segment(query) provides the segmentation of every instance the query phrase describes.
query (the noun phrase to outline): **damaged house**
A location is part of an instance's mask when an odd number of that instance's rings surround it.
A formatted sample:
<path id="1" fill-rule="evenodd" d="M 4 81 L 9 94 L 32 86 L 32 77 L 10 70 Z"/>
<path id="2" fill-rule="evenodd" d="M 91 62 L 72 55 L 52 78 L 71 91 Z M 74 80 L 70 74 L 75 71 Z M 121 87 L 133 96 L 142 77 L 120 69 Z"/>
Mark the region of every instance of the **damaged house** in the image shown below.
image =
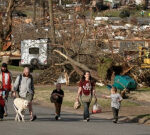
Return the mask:
<path id="1" fill-rule="evenodd" d="M 123 6 L 131 4 L 140 5 L 144 5 L 146 9 L 147 8 L 150 8 L 150 0 L 93 0 L 92 2 L 92 6 L 94 6 L 94 5 L 98 7 L 103 5 L 104 6 L 108 6 L 110 8 L 118 8 L 119 6 Z"/>

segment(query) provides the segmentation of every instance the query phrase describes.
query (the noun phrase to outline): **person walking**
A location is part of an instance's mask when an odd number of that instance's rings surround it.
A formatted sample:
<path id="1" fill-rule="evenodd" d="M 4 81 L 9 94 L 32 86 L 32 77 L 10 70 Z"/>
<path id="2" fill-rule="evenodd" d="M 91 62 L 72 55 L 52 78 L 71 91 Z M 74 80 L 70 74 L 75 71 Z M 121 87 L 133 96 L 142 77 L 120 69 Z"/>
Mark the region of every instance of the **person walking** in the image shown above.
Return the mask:
<path id="1" fill-rule="evenodd" d="M 5 100 L 4 101 L 5 97 L 5 92 L 2 87 L 2 82 L 0 80 L 0 121 L 2 121 L 4 116 L 4 112 Z"/>
<path id="2" fill-rule="evenodd" d="M 64 92 L 61 88 L 61 84 L 59 83 L 57 84 L 56 85 L 56 89 L 52 91 L 54 92 L 51 93 L 51 97 L 54 97 L 52 98 L 56 101 L 54 101 L 55 109 L 55 118 L 56 120 L 60 120 L 62 118 L 60 117 L 62 102 L 63 102 Z"/>
<path id="3" fill-rule="evenodd" d="M 123 99 L 119 93 L 117 93 L 117 89 L 114 87 L 112 87 L 111 90 L 111 95 L 109 96 L 104 95 L 101 97 L 107 98 L 111 98 L 111 105 L 114 119 L 113 122 L 116 123 L 118 122 L 118 116 L 121 103 L 121 102 Z"/>
<path id="4" fill-rule="evenodd" d="M 23 74 L 21 74 L 18 76 L 17 77 L 14 84 L 14 88 L 16 95 L 16 97 L 19 97 L 25 99 L 29 101 L 29 109 L 30 117 L 30 121 L 34 121 L 37 118 L 36 115 L 33 115 L 32 102 L 34 95 L 34 84 L 32 75 L 30 73 L 30 69 L 27 67 L 25 67 L 23 71 Z"/>
<path id="5" fill-rule="evenodd" d="M 83 75 L 79 84 L 78 93 L 76 99 L 79 103 L 79 98 L 81 98 L 81 100 L 84 106 L 84 110 L 83 117 L 84 121 L 88 122 L 90 119 L 89 107 L 92 100 L 93 95 L 95 98 L 95 100 L 97 100 L 96 93 L 94 88 L 95 86 L 95 82 L 93 81 L 89 71 L 86 71 Z"/>
<path id="6" fill-rule="evenodd" d="M 7 65 L 6 63 L 2 63 L 1 71 L 0 76 L 0 80 L 2 83 L 2 89 L 5 90 L 5 103 L 4 112 L 5 110 L 4 116 L 6 117 L 8 114 L 7 107 L 8 99 L 10 91 L 14 92 L 13 91 L 13 81 L 11 72 L 8 70 Z"/>

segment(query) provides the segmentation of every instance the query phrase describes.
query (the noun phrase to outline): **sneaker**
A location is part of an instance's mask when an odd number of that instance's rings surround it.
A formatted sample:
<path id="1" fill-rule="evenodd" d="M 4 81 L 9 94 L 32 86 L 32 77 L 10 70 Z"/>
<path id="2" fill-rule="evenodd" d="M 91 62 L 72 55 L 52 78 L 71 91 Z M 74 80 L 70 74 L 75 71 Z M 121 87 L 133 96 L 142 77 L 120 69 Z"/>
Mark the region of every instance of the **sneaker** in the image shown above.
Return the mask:
<path id="1" fill-rule="evenodd" d="M 3 121 L 3 118 L 0 118 L 0 121 Z"/>
<path id="2" fill-rule="evenodd" d="M 87 122 L 86 118 L 85 120 L 84 118 L 83 122 Z"/>
<path id="3" fill-rule="evenodd" d="M 88 123 L 90 120 L 90 118 L 85 119 L 87 120 Z"/>
<path id="4" fill-rule="evenodd" d="M 59 115 L 58 120 L 61 120 L 61 117 Z"/>
<path id="5" fill-rule="evenodd" d="M 8 115 L 8 113 L 4 113 L 4 117 L 7 117 Z"/>
<path id="6" fill-rule="evenodd" d="M 33 121 L 37 119 L 37 116 L 35 115 L 29 120 L 32 121 Z"/>
<path id="7" fill-rule="evenodd" d="M 115 120 L 113 120 L 113 123 L 117 123 L 117 121 Z"/>
<path id="8" fill-rule="evenodd" d="M 55 119 L 56 120 L 58 120 L 58 116 L 56 114 Z"/>
<path id="9" fill-rule="evenodd" d="M 90 120 L 90 118 L 87 118 L 82 121 L 86 122 L 89 122 Z"/>

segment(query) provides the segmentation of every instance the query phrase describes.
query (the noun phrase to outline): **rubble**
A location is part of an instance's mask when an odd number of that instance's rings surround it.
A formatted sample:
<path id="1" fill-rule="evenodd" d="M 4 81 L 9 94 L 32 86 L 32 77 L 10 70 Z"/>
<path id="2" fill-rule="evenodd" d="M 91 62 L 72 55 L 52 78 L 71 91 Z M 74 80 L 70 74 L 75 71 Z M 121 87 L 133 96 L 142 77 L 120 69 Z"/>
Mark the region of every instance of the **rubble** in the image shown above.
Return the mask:
<path id="1" fill-rule="evenodd" d="M 71 4 L 66 4 L 65 6 L 66 8 L 70 8 L 75 7 L 83 5 L 76 2 L 75 2 Z"/>
<path id="2" fill-rule="evenodd" d="M 45 84 L 53 84 L 57 82 L 58 80 L 58 79 L 62 73 L 61 71 L 63 70 L 59 67 L 57 67 L 57 68 L 52 66 L 48 68 L 43 71 L 38 78 L 37 77 L 35 81 L 36 83 Z"/>
<path id="3" fill-rule="evenodd" d="M 125 55 L 126 51 L 122 42 L 125 41 L 125 47 L 130 46 L 128 41 L 135 41 L 131 43 L 133 47 L 132 51 L 141 44 L 143 45 L 140 41 L 150 40 L 149 31 L 150 33 L 150 19 L 146 19 L 146 21 L 142 18 L 137 18 L 136 20 L 128 18 L 125 20 L 118 18 L 108 17 L 104 17 L 96 16 L 95 18 L 89 15 L 86 16 L 85 13 L 78 10 L 74 6 L 79 6 L 75 4 L 76 5 L 67 5 L 68 8 L 65 8 L 54 6 L 54 20 L 56 40 L 56 44 L 51 44 L 52 50 L 55 50 L 55 54 L 54 51 L 51 58 L 50 57 L 51 63 L 50 67 L 42 72 L 38 81 L 39 82 L 44 84 L 47 83 L 53 83 L 57 81 L 63 71 L 66 70 L 68 76 L 72 76 L 78 78 L 82 74 L 85 69 L 89 69 L 92 73 L 96 80 L 104 84 L 103 80 L 100 80 L 99 75 L 97 71 L 99 63 L 103 63 L 105 61 L 100 59 L 104 57 L 110 58 L 114 61 L 112 65 L 106 70 L 106 74 L 110 69 L 109 75 L 103 79 L 110 83 L 110 77 L 112 74 L 114 66 L 119 66 L 123 68 L 124 73 L 128 74 L 131 71 L 130 75 L 136 79 L 136 81 L 142 84 L 142 78 L 148 85 L 148 79 L 140 76 L 139 72 L 136 72 L 139 67 L 139 63 L 132 64 L 133 61 L 136 61 L 137 56 L 128 54 L 128 57 Z M 49 15 L 48 15 L 44 17 L 38 16 L 35 21 L 33 18 L 25 17 L 17 17 L 13 18 L 12 23 L 12 50 L 20 49 L 20 41 L 28 39 L 34 40 L 40 38 L 51 38 L 50 31 L 50 24 Z M 124 63 L 127 63 L 127 69 L 124 69 Z M 150 45 L 148 41 L 147 43 L 148 47 Z M 133 64 L 134 65 L 136 67 L 132 68 Z M 143 73 L 144 75 L 147 73 Z M 40 9 L 40 7 L 37 8 Z M 139 42 L 140 43 L 134 43 Z M 136 44 L 136 46 L 133 45 Z M 67 59 L 70 58 L 70 60 Z"/>
<path id="4" fill-rule="evenodd" d="M 108 21 L 109 17 L 95 17 L 95 21 Z"/>
<path id="5" fill-rule="evenodd" d="M 120 40 L 124 40 L 126 38 L 122 36 L 116 36 L 113 38 Z"/>

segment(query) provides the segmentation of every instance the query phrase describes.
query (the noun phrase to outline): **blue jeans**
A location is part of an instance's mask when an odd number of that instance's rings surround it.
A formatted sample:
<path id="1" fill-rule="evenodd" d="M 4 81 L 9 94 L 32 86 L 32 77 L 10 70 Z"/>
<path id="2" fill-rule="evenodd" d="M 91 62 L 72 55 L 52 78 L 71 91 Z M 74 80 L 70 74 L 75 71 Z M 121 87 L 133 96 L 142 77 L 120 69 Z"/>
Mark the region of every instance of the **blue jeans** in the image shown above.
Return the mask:
<path id="1" fill-rule="evenodd" d="M 86 119 L 90 117 L 89 110 L 90 102 L 83 102 L 84 107 L 84 111 L 83 118 Z"/>

